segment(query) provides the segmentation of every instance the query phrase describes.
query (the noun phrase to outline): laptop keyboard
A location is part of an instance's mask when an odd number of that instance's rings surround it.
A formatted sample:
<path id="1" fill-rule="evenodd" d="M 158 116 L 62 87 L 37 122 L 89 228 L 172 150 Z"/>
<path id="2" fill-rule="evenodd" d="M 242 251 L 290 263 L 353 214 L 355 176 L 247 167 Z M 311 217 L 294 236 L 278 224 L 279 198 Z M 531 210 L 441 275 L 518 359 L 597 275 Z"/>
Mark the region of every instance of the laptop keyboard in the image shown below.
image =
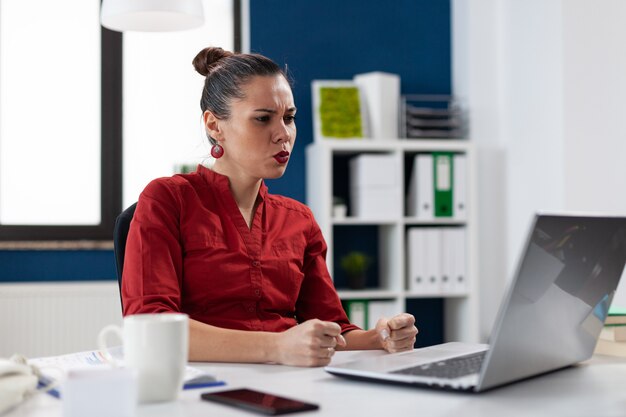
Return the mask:
<path id="1" fill-rule="evenodd" d="M 450 379 L 454 379 L 479 372 L 486 353 L 485 351 L 449 359 L 416 366 L 391 372 L 394 374 L 399 374 Z"/>

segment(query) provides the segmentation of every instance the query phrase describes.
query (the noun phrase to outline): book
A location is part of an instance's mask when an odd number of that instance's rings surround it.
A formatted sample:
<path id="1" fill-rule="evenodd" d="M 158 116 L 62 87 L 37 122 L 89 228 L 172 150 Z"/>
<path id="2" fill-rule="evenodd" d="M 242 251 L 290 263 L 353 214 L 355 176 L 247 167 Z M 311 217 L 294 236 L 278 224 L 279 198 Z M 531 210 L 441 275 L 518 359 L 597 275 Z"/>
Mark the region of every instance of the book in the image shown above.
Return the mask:
<path id="1" fill-rule="evenodd" d="M 599 337 L 594 353 L 595 354 L 611 356 L 626 357 L 626 342 L 619 342 L 607 340 Z"/>
<path id="2" fill-rule="evenodd" d="M 626 325 L 608 325 L 603 328 L 600 334 L 600 338 L 611 341 L 622 342 L 626 342 Z"/>
<path id="3" fill-rule="evenodd" d="M 611 307 L 609 310 L 608 315 L 605 321 L 605 325 L 626 324 L 626 309 L 622 308 Z"/>

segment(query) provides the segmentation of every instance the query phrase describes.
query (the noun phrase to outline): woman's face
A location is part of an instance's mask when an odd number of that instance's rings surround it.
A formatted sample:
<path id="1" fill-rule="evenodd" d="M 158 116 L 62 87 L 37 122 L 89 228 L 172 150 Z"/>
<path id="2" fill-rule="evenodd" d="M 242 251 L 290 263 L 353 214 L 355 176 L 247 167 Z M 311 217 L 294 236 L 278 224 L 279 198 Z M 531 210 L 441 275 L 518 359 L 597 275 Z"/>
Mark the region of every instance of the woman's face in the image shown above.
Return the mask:
<path id="1" fill-rule="evenodd" d="M 226 120 L 218 120 L 209 112 L 205 112 L 204 119 L 209 134 L 224 148 L 224 155 L 217 160 L 214 167 L 227 175 L 247 176 L 255 179 L 264 178 L 279 178 L 284 174 L 295 142 L 296 135 L 295 116 L 296 110 L 291 89 L 286 79 L 281 75 L 274 76 L 255 76 L 241 88 L 245 96 L 241 99 L 234 99 L 231 103 L 231 117 Z"/>

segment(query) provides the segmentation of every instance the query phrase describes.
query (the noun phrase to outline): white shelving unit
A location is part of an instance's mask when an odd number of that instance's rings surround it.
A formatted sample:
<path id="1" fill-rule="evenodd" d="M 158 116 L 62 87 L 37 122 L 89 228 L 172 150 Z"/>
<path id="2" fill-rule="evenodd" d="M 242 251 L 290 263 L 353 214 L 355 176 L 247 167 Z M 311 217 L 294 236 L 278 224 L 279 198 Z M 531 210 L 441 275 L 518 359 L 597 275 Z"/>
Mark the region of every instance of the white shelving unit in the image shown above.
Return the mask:
<path id="1" fill-rule="evenodd" d="M 444 298 L 444 336 L 446 341 L 479 342 L 479 311 L 477 265 L 476 211 L 474 172 L 475 167 L 473 147 L 468 141 L 452 140 L 326 140 L 313 142 L 306 148 L 307 168 L 307 203 L 312 210 L 328 244 L 327 262 L 330 272 L 334 275 L 333 247 L 336 227 L 368 226 L 377 228 L 378 264 L 378 287 L 360 290 L 338 289 L 341 300 L 363 299 L 389 300 L 397 311 L 406 311 L 407 300 L 427 297 L 408 291 L 407 281 L 406 242 L 407 226 L 458 226 L 466 228 L 467 292 L 461 295 L 449 296 L 434 295 L 427 298 Z M 380 154 L 393 155 L 402 180 L 402 190 L 406 190 L 406 165 L 416 153 L 449 152 L 465 154 L 467 159 L 467 189 L 466 202 L 468 207 L 466 220 L 462 221 L 444 218 L 427 221 L 405 216 L 398 218 L 359 218 L 355 217 L 333 218 L 333 204 L 334 184 L 343 181 L 349 182 L 349 178 L 337 178 L 342 164 L 344 173 L 347 159 L 362 154 Z M 406 192 L 403 192 L 402 201 L 398 201 L 405 213 Z M 425 316 L 417 320 L 429 320 Z"/>

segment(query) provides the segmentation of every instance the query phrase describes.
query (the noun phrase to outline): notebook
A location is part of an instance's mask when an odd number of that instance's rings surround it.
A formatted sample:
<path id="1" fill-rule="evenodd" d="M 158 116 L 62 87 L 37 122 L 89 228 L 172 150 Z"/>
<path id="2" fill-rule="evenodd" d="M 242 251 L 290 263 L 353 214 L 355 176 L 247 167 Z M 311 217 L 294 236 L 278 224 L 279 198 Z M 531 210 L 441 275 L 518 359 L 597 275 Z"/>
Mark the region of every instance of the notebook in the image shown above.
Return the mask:
<path id="1" fill-rule="evenodd" d="M 591 357 L 626 262 L 626 217 L 617 217 L 590 215 L 537 214 L 534 218 L 514 277 L 502 302 L 487 345 L 453 342 L 410 351 L 328 366 L 324 369 L 335 376 L 429 387 L 439 389 L 479 392 L 567 367 Z"/>

